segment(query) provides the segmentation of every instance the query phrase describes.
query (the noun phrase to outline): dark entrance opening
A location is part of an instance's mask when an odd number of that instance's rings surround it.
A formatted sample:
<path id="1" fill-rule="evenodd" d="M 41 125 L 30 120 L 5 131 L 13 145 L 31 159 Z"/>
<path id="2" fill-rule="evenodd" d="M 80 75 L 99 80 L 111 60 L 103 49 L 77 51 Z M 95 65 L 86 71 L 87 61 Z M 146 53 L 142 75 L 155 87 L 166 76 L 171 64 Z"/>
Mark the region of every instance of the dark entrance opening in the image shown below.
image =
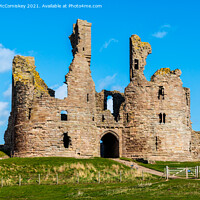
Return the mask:
<path id="1" fill-rule="evenodd" d="M 106 134 L 101 138 L 100 145 L 100 149 L 101 157 L 108 158 L 118 158 L 119 156 L 119 142 L 115 135 L 112 134 L 112 133 L 108 133 Z"/>

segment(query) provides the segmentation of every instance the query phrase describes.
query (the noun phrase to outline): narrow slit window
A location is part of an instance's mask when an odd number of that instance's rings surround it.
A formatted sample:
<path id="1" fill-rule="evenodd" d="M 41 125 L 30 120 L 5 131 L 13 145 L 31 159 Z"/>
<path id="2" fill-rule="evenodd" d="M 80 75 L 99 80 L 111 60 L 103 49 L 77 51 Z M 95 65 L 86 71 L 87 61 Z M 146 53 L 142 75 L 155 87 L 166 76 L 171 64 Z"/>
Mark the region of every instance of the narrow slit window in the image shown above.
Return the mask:
<path id="1" fill-rule="evenodd" d="M 127 112 L 126 119 L 127 117 L 127 122 L 129 122 L 129 114 Z"/>
<path id="2" fill-rule="evenodd" d="M 136 59 L 134 61 L 134 66 L 137 71 L 139 68 L 139 61 L 140 60 Z"/>
<path id="3" fill-rule="evenodd" d="M 166 115 L 167 114 L 163 113 L 163 121 L 164 125 L 166 121 Z"/>
<path id="4" fill-rule="evenodd" d="M 68 119 L 68 115 L 67 111 L 61 111 L 61 121 L 67 121 Z"/>
<path id="5" fill-rule="evenodd" d="M 156 143 L 155 141 L 156 148 L 156 152 L 158 149 L 158 137 L 156 135 Z"/>
<path id="6" fill-rule="evenodd" d="M 102 116 L 102 122 L 106 121 L 105 120 L 105 118 L 103 114 Z"/>
<path id="7" fill-rule="evenodd" d="M 83 51 L 85 51 L 85 48 L 83 46 Z"/>
<path id="8" fill-rule="evenodd" d="M 89 94 L 87 94 L 87 102 L 89 102 Z"/>
<path id="9" fill-rule="evenodd" d="M 160 113 L 159 116 L 159 122 L 161 125 L 162 121 L 162 113 Z"/>
<path id="10" fill-rule="evenodd" d="M 30 107 L 29 109 L 29 113 L 28 118 L 30 121 L 31 117 L 31 113 L 32 109 Z"/>
<path id="11" fill-rule="evenodd" d="M 162 86 L 159 87 L 158 95 L 158 99 L 164 99 L 164 94 L 165 96 L 164 91 L 164 87 Z"/>

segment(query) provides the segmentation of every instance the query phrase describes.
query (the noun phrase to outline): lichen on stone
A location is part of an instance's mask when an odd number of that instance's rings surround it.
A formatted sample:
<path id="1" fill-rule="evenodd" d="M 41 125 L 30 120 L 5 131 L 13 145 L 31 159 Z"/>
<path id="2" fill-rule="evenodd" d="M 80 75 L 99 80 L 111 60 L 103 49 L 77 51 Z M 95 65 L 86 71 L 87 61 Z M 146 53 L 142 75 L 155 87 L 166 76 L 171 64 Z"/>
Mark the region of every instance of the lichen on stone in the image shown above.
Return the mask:
<path id="1" fill-rule="evenodd" d="M 137 35 L 132 35 L 131 38 L 132 45 L 135 47 L 133 48 L 137 50 L 142 49 L 149 49 L 151 52 L 151 45 L 147 42 L 141 42 L 141 38 Z"/>
<path id="2" fill-rule="evenodd" d="M 164 75 L 172 73 L 171 72 L 170 68 L 162 68 L 158 70 L 157 70 L 154 75 Z"/>
<path id="3" fill-rule="evenodd" d="M 28 83 L 32 83 L 34 86 L 34 88 L 35 92 L 44 93 L 48 93 L 47 87 L 48 88 L 43 79 L 40 78 L 39 74 L 35 69 L 35 62 L 33 57 L 29 57 L 21 56 L 18 55 L 17 57 L 16 55 L 13 61 L 13 75 L 14 85 L 15 85 L 17 81 L 23 82 L 26 86 Z"/>

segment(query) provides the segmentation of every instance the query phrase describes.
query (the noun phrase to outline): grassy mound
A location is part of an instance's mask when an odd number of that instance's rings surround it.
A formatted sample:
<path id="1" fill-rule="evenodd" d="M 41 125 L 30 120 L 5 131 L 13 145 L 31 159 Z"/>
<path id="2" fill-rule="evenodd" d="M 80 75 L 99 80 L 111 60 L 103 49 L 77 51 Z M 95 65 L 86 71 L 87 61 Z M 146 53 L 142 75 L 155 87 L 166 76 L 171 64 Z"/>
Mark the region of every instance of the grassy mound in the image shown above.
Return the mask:
<path id="1" fill-rule="evenodd" d="M 148 179 L 156 179 L 148 174 L 142 174 L 142 172 L 133 170 L 126 166 L 109 159 L 99 158 L 83 159 L 55 157 L 49 157 L 45 158 L 44 157 L 40 158 L 13 158 L 2 160 L 0 160 L 0 178 L 3 178 L 3 185 L 17 185 L 20 181 L 24 184 L 55 184 L 59 181 L 59 184 L 64 184 L 80 182 L 81 183 L 109 182 L 130 181 L 143 178 Z"/>

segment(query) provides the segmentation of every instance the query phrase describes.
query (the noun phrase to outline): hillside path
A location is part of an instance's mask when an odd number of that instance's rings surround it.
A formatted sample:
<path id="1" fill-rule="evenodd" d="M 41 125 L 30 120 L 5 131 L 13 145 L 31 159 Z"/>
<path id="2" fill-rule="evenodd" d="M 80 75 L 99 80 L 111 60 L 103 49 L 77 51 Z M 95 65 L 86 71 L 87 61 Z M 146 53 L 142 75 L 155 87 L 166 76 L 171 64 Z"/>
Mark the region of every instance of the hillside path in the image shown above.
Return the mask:
<path id="1" fill-rule="evenodd" d="M 118 158 L 114 159 L 111 160 L 113 160 L 123 164 L 129 167 L 133 167 L 134 169 L 138 169 L 144 172 L 148 173 L 162 177 L 164 177 L 164 173 L 162 172 L 161 172 L 151 169 L 141 166 L 136 163 L 132 161 L 128 161 L 122 160 Z M 171 176 L 170 178 L 172 178 Z"/>

